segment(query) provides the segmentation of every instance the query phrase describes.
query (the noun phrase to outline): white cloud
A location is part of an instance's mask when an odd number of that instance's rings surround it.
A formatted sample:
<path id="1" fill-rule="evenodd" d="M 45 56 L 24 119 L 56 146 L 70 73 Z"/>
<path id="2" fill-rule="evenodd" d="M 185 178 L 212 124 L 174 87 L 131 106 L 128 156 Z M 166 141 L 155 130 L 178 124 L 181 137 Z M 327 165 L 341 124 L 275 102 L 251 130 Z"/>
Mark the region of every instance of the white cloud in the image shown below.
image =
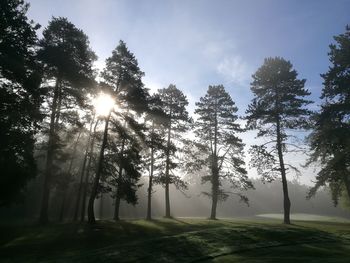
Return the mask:
<path id="1" fill-rule="evenodd" d="M 235 56 L 226 57 L 221 60 L 217 66 L 216 70 L 220 74 L 225 78 L 227 82 L 240 85 L 245 86 L 249 85 L 249 83 L 251 76 L 251 71 L 248 65 L 239 55 L 235 55 Z"/>
<path id="2" fill-rule="evenodd" d="M 166 85 L 164 85 L 158 81 L 153 79 L 146 75 L 143 79 L 143 83 L 145 84 L 145 87 L 149 89 L 151 94 L 155 93 L 159 89 L 166 87 Z"/>

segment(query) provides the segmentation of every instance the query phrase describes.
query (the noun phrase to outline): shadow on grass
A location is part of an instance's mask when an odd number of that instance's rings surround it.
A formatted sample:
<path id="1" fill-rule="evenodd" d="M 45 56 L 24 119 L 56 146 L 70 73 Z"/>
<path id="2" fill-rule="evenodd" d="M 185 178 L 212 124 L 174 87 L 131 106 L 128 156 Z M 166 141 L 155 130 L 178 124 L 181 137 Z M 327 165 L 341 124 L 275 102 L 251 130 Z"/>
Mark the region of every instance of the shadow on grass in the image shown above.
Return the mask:
<path id="1" fill-rule="evenodd" d="M 327 232 L 329 225 L 312 224 L 301 226 L 297 225 L 287 226 L 278 224 L 255 222 L 238 222 L 227 220 L 210 221 L 206 220 L 182 219 L 157 219 L 149 221 L 143 220 L 113 222 L 109 221 L 100 221 L 93 227 L 86 224 L 70 224 L 50 225 L 43 227 L 33 226 L 19 227 L 15 229 L 8 229 L 9 233 L 6 238 L 1 237 L 0 256 L 3 262 L 37 262 L 44 261 L 67 262 L 200 262 L 225 262 L 238 258 L 237 262 L 254 262 L 258 256 L 270 260 L 280 259 L 272 262 L 281 262 L 281 256 L 285 255 L 307 259 L 317 252 L 315 246 L 320 246 L 323 257 L 330 256 L 337 250 L 339 257 L 350 252 L 347 243 L 333 232 Z M 341 229 L 348 228 L 347 224 L 336 226 Z M 295 255 L 294 249 L 300 250 L 300 255 Z M 326 249 L 332 243 L 332 249 Z M 332 227 L 336 227 L 333 223 Z"/>

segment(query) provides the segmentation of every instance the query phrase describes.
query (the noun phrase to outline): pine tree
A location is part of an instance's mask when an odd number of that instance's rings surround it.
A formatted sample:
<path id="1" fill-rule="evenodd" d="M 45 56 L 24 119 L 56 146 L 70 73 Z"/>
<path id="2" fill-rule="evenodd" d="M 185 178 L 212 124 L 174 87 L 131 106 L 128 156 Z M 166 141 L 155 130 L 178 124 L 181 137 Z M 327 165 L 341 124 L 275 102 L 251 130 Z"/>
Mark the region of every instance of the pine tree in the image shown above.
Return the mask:
<path id="1" fill-rule="evenodd" d="M 40 214 L 40 222 L 45 224 L 48 220 L 48 208 L 49 204 L 51 183 L 53 168 L 53 164 L 55 157 L 55 152 L 60 146 L 60 142 L 58 134 L 60 123 L 64 118 L 65 122 L 69 121 L 71 113 L 70 107 L 83 106 L 87 93 L 91 90 L 94 85 L 94 73 L 92 68 L 92 64 L 96 57 L 89 47 L 88 37 L 84 34 L 82 30 L 78 29 L 65 18 L 53 18 L 43 32 L 44 37 L 40 42 L 40 48 L 38 55 L 44 66 L 44 73 L 47 84 L 54 79 L 55 83 L 53 87 L 49 85 L 45 86 L 48 90 L 47 102 L 50 108 L 50 112 L 48 132 L 48 141 L 44 181 L 42 203 Z"/>
<path id="2" fill-rule="evenodd" d="M 244 145 L 239 137 L 237 137 L 237 133 L 243 131 L 237 121 L 238 117 L 236 113 L 238 109 L 229 94 L 227 93 L 222 85 L 216 86 L 209 86 L 207 93 L 196 104 L 195 114 L 199 115 L 194 124 L 195 135 L 200 139 L 200 152 L 195 154 L 201 159 L 197 159 L 197 169 L 201 169 L 205 165 L 207 173 L 202 178 L 202 183 L 211 182 L 211 193 L 204 193 L 212 198 L 212 205 L 210 219 L 216 219 L 217 202 L 226 200 L 229 194 L 237 194 L 243 201 L 247 202 L 247 198 L 239 192 L 228 191 L 222 187 L 222 181 L 227 181 L 231 183 L 232 188 L 238 188 L 242 190 L 246 190 L 254 187 L 247 176 L 247 172 L 244 167 L 243 152 Z"/>
<path id="3" fill-rule="evenodd" d="M 169 218 L 171 217 L 170 208 L 170 195 L 169 188 L 170 184 L 174 184 L 176 188 L 181 190 L 187 188 L 187 184 L 182 180 L 180 176 L 174 174 L 171 172 L 179 166 L 176 160 L 176 152 L 180 149 L 174 142 L 181 142 L 181 135 L 189 129 L 190 119 L 186 107 L 188 103 L 186 96 L 174 85 L 170 84 L 168 88 L 159 89 L 158 93 L 162 102 L 164 111 L 167 115 L 166 139 L 165 162 L 165 170 L 160 179 L 165 188 L 165 217 Z"/>
<path id="4" fill-rule="evenodd" d="M 271 181 L 280 175 L 282 180 L 284 212 L 284 223 L 290 224 L 290 207 L 291 205 L 288 192 L 287 177 L 287 168 L 297 171 L 297 168 L 285 162 L 284 154 L 292 147 L 298 147 L 289 140 L 294 135 L 286 133 L 290 130 L 305 129 L 309 128 L 311 111 L 305 108 L 311 101 L 303 99 L 311 93 L 304 87 L 306 80 L 297 78 L 297 73 L 293 68 L 292 64 L 282 58 L 277 57 L 265 59 L 264 63 L 253 76 L 253 81 L 251 87 L 254 97 L 246 112 L 247 126 L 250 129 L 258 129 L 257 137 L 265 137 L 271 140 L 262 144 L 253 146 L 250 151 L 252 158 L 252 166 L 257 168 L 258 172 L 263 176 L 263 180 Z"/>
<path id="5" fill-rule="evenodd" d="M 314 130 L 309 137 L 312 155 L 308 163 L 317 162 L 321 164 L 321 168 L 317 176 L 314 187 L 310 189 L 309 197 L 313 196 L 320 187 L 328 184 L 332 192 L 333 199 L 336 205 L 340 196 L 344 191 L 350 198 L 350 121 L 350 44 L 350 26 L 346 26 L 346 32 L 334 37 L 336 44 L 330 44 L 329 59 L 332 65 L 325 74 L 321 75 L 324 80 L 321 98 L 323 101 L 320 112 L 316 114 Z"/>
<path id="6" fill-rule="evenodd" d="M 37 62 L 35 52 L 37 45 L 36 31 L 40 26 L 31 21 L 28 21 L 26 14 L 30 5 L 21 0 L 4 0 L 0 2 L 0 128 L 0 167 L 1 171 L 0 180 L 0 206 L 7 205 L 16 200 L 23 195 L 23 190 L 28 180 L 34 177 L 36 173 L 36 164 L 33 155 L 35 139 L 35 135 L 39 130 L 39 123 L 43 117 L 40 111 L 41 97 L 44 93 L 44 89 L 40 88 L 41 78 L 41 70 Z"/>
<path id="7" fill-rule="evenodd" d="M 146 219 L 151 221 L 152 217 L 152 203 L 153 185 L 160 181 L 159 175 L 159 171 L 161 171 L 161 160 L 163 160 L 165 156 L 166 145 L 166 141 L 164 137 L 164 132 L 167 126 L 167 117 L 163 109 L 163 105 L 161 99 L 157 93 L 150 97 L 148 104 L 149 105 L 149 109 L 145 117 L 145 124 L 147 129 L 145 137 L 145 143 L 146 149 L 144 149 L 145 155 L 144 160 L 146 168 L 149 173 L 149 180 L 147 192 L 147 212 Z"/>
<path id="8" fill-rule="evenodd" d="M 101 75 L 103 79 L 101 85 L 105 91 L 109 93 L 116 101 L 116 107 L 106 119 L 106 129 L 111 122 L 110 130 L 114 133 L 113 136 L 109 136 L 109 130 L 105 131 L 103 142 L 100 154 L 100 162 L 110 162 L 110 159 L 104 161 L 104 150 L 108 151 L 112 154 L 118 153 L 118 157 L 109 166 L 117 166 L 116 177 L 114 184 L 116 186 L 115 199 L 115 220 L 119 220 L 119 206 L 121 198 L 127 197 L 129 201 L 136 200 L 136 195 L 132 198 L 131 196 L 135 194 L 134 187 L 139 178 L 138 171 L 138 156 L 134 151 L 138 148 L 137 143 L 137 138 L 142 137 L 143 131 L 142 125 L 138 123 L 137 116 L 147 110 L 148 91 L 144 86 L 142 82 L 142 78 L 144 74 L 140 69 L 137 61 L 135 57 L 128 49 L 123 41 L 120 41 L 118 46 L 112 52 L 112 56 L 106 59 L 106 66 Z M 98 166 L 89 202 L 88 212 L 89 222 L 94 223 L 94 218 L 93 203 L 98 193 L 98 188 L 103 167 L 109 164 L 102 164 Z"/>

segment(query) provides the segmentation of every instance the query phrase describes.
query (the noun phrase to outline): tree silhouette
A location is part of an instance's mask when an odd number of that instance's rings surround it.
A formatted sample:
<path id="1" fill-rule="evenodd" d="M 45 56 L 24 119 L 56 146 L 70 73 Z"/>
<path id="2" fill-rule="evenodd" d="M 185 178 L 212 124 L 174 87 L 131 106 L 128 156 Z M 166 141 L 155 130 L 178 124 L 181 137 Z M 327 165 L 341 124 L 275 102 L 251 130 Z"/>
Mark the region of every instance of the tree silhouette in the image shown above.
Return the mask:
<path id="1" fill-rule="evenodd" d="M 55 85 L 53 86 L 47 85 L 48 92 L 47 101 L 50 108 L 50 112 L 48 134 L 48 141 L 44 181 L 42 203 L 40 214 L 40 222 L 45 224 L 48 220 L 48 209 L 50 194 L 51 180 L 55 155 L 55 151 L 60 147 L 60 142 L 58 132 L 60 119 L 64 118 L 65 108 L 69 111 L 65 113 L 68 119 L 70 115 L 70 105 L 74 107 L 75 105 L 83 106 L 88 91 L 92 89 L 94 84 L 94 73 L 92 69 L 92 64 L 96 57 L 89 47 L 88 37 L 65 18 L 53 18 L 43 32 L 44 37 L 40 42 L 40 48 L 38 55 L 43 63 L 46 83 L 54 79 Z"/>
<path id="2" fill-rule="evenodd" d="M 346 26 L 346 32 L 334 37 L 336 44 L 330 44 L 329 59 L 332 65 L 325 74 L 321 75 L 324 80 L 321 98 L 323 101 L 320 112 L 316 113 L 314 130 L 309 137 L 312 155 L 308 163 L 317 162 L 321 164 L 321 168 L 316 178 L 315 186 L 310 189 L 309 197 L 313 196 L 320 187 L 328 184 L 332 192 L 333 199 L 336 205 L 339 197 L 344 190 L 350 198 L 350 140 L 349 136 L 350 132 L 350 68 L 350 26 Z"/>
<path id="3" fill-rule="evenodd" d="M 102 146 L 113 153 L 119 153 L 118 158 L 114 160 L 114 164 L 109 164 L 117 166 L 117 177 L 114 183 L 116 187 L 115 198 L 115 212 L 114 219 L 119 220 L 119 209 L 120 199 L 127 196 L 125 191 L 130 190 L 128 194 L 135 194 L 134 190 L 135 179 L 139 177 L 136 167 L 132 168 L 133 164 L 139 163 L 130 161 L 138 159 L 134 153 L 131 155 L 137 159 L 128 159 L 126 152 L 130 150 L 134 151 L 139 147 L 135 144 L 137 141 L 137 137 L 142 137 L 142 128 L 139 124 L 136 116 L 147 110 L 148 91 L 144 86 L 142 82 L 142 78 L 144 74 L 140 69 L 137 61 L 135 57 L 128 49 L 123 41 L 120 41 L 118 46 L 112 52 L 112 56 L 106 59 L 106 66 L 101 75 L 103 79 L 102 88 L 115 99 L 117 110 L 113 110 L 110 115 L 106 120 L 106 128 L 111 121 L 111 129 L 114 133 L 113 138 L 108 139 Z M 93 203 L 96 197 L 100 176 L 103 166 L 99 166 L 97 170 L 92 192 L 89 202 L 88 215 L 90 224 L 95 222 L 93 211 Z M 101 149 L 100 159 L 103 163 L 103 154 L 105 149 Z M 125 176 L 129 176 L 130 180 L 126 180 Z M 108 137 L 108 130 L 104 134 Z M 128 200 L 132 200 L 129 195 Z M 131 162 L 126 163 L 127 159 Z M 133 199 L 136 200 L 136 195 Z M 134 175 L 135 177 L 131 180 Z M 111 143 L 106 142 L 111 141 Z"/>
<path id="4" fill-rule="evenodd" d="M 40 111 L 40 106 L 42 102 L 41 97 L 45 91 L 40 87 L 41 79 L 41 71 L 36 59 L 36 49 L 37 43 L 36 30 L 41 26 L 28 21 L 26 14 L 30 5 L 20 0 L 5 0 L 0 2 L 0 128 L 0 165 L 1 169 L 0 182 L 0 206 L 8 205 L 23 194 L 23 189 L 29 179 L 33 178 L 36 173 L 36 165 L 33 155 L 35 140 L 35 135 L 39 130 L 39 123 L 43 117 Z"/>
<path id="5" fill-rule="evenodd" d="M 158 93 L 162 102 L 164 111 L 167 115 L 168 120 L 167 121 L 166 145 L 165 156 L 165 171 L 160 178 L 160 182 L 165 186 L 165 217 L 169 218 L 171 217 L 170 208 L 170 195 L 169 188 L 170 184 L 174 184 L 179 189 L 186 189 L 187 185 L 181 178 L 181 177 L 171 173 L 178 165 L 175 158 L 175 154 L 179 147 L 174 145 L 173 141 L 181 142 L 181 138 L 180 135 L 188 130 L 190 121 L 186 107 L 188 103 L 186 96 L 174 85 L 170 83 L 169 87 L 158 90 Z"/>
<path id="6" fill-rule="evenodd" d="M 292 143 L 288 140 L 294 136 L 287 130 L 303 129 L 308 128 L 310 124 L 309 117 L 312 113 L 304 107 L 312 102 L 303 98 L 311 94 L 304 87 L 306 79 L 301 80 L 297 79 L 297 72 L 292 68 L 292 64 L 282 58 L 277 57 L 265 59 L 264 63 L 253 76 L 253 81 L 251 87 L 254 97 L 246 112 L 247 126 L 250 129 L 258 129 L 257 137 L 266 137 L 272 139 L 262 144 L 253 146 L 250 151 L 252 158 L 252 166 L 257 168 L 258 172 L 262 175 L 264 180 L 273 181 L 280 173 L 282 181 L 284 204 L 284 223 L 290 224 L 290 207 L 291 205 L 288 193 L 287 178 L 286 179 L 287 168 L 298 170 L 294 166 L 285 163 L 284 154 L 292 147 L 300 148 Z"/>
<path id="7" fill-rule="evenodd" d="M 243 201 L 247 202 L 247 198 L 239 192 L 234 192 L 228 191 L 222 188 L 222 181 L 229 181 L 233 188 L 238 188 L 244 190 L 254 187 L 247 176 L 247 172 L 244 167 L 243 150 L 244 145 L 241 140 L 236 134 L 243 131 L 237 121 L 238 118 L 236 114 L 238 109 L 229 94 L 227 93 L 222 85 L 209 87 L 205 96 L 200 98 L 200 101 L 196 103 L 195 113 L 198 117 L 194 124 L 194 130 L 196 135 L 200 140 L 200 145 L 197 144 L 198 153 L 195 152 L 197 169 L 201 169 L 203 166 L 207 166 L 207 174 L 202 176 L 202 183 L 211 182 L 211 193 L 204 193 L 212 198 L 212 205 L 210 219 L 216 219 L 216 211 L 218 201 L 224 201 L 232 193 L 240 196 Z M 191 146 L 192 150 L 195 148 Z"/>
<path id="8" fill-rule="evenodd" d="M 168 123 L 168 119 L 165 112 L 163 110 L 163 104 L 158 94 L 156 93 L 150 97 L 148 104 L 149 105 L 149 109 L 145 117 L 145 122 L 147 129 L 145 139 L 146 149 L 144 149 L 145 155 L 145 165 L 149 172 L 149 179 L 147 193 L 147 212 L 146 219 L 151 220 L 152 216 L 152 201 L 153 187 L 154 183 L 160 181 L 159 175 L 162 169 L 161 160 L 163 160 L 165 156 L 166 146 L 166 141 L 164 137 L 164 134 Z"/>

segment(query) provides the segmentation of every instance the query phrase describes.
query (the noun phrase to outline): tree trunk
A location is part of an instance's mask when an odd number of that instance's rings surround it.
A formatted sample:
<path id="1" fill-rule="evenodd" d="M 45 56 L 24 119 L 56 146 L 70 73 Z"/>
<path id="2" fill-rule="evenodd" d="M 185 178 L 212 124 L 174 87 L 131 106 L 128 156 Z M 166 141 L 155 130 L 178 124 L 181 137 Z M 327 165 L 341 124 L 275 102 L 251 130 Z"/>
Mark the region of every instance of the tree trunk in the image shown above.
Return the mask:
<path id="1" fill-rule="evenodd" d="M 101 194 L 100 201 L 99 217 L 100 220 L 102 220 L 103 216 L 103 194 Z"/>
<path id="2" fill-rule="evenodd" d="M 290 224 L 290 211 L 291 203 L 289 198 L 287 180 L 286 176 L 286 172 L 284 163 L 282 147 L 282 142 L 280 126 L 280 121 L 278 117 L 276 125 L 277 137 L 277 148 L 279 160 L 280 168 L 281 173 L 283 190 L 284 204 L 284 223 L 286 224 Z"/>
<path id="3" fill-rule="evenodd" d="M 117 185 L 115 199 L 115 206 L 114 215 L 113 219 L 116 221 L 119 221 L 119 212 L 121 195 L 120 190 L 120 186 L 122 182 L 123 164 L 123 160 L 125 145 L 125 138 L 123 138 L 122 141 L 122 145 L 120 153 L 119 171 L 117 181 Z M 126 119 L 124 123 L 124 128 L 126 128 Z M 127 114 L 129 112 L 128 110 Z"/>
<path id="4" fill-rule="evenodd" d="M 90 145 L 91 136 L 92 132 L 92 128 L 95 116 L 94 114 L 93 117 L 93 118 L 90 124 L 89 134 L 85 152 L 82 166 L 81 170 L 79 186 L 78 185 L 78 190 L 76 202 L 74 214 L 73 221 L 77 221 L 78 217 L 79 208 L 80 204 L 81 193 L 83 186 L 83 182 L 87 157 L 89 151 Z"/>
<path id="5" fill-rule="evenodd" d="M 50 184 L 52 169 L 53 158 L 54 152 L 55 130 L 55 123 L 58 105 L 59 89 L 60 84 L 60 80 L 61 79 L 57 78 L 55 87 L 50 118 L 49 134 L 48 141 L 48 146 L 46 160 L 45 172 L 44 176 L 43 191 L 41 207 L 39 221 L 42 225 L 48 223 L 48 209 L 50 194 Z"/>
<path id="6" fill-rule="evenodd" d="M 123 164 L 123 156 L 125 145 L 125 138 L 123 138 L 122 143 L 122 145 L 120 155 L 119 171 L 118 175 L 116 192 L 115 201 L 115 206 L 114 215 L 113 219 L 116 221 L 120 220 L 119 219 L 120 198 L 121 196 L 120 190 L 120 186 L 122 182 Z"/>
<path id="7" fill-rule="evenodd" d="M 210 219 L 215 220 L 216 220 L 216 214 L 218 198 L 218 185 L 219 187 L 218 180 L 218 175 L 213 172 L 212 177 L 212 203 Z"/>
<path id="8" fill-rule="evenodd" d="M 90 224 L 94 224 L 96 222 L 94 212 L 94 202 L 97 195 L 100 177 L 101 175 L 103 161 L 104 155 L 104 151 L 107 143 L 108 127 L 108 126 L 111 113 L 110 111 L 109 114 L 105 121 L 105 125 L 102 143 L 100 151 L 99 159 L 96 173 L 94 182 L 89 200 L 88 207 L 88 221 Z"/>
<path id="9" fill-rule="evenodd" d="M 149 220 L 153 219 L 152 218 L 151 214 L 152 198 L 153 179 L 154 163 L 154 149 L 152 144 L 151 151 L 151 155 L 150 172 L 149 179 L 148 196 L 148 202 L 147 211 L 147 215 L 146 219 Z M 153 125 L 155 124 L 152 124 L 152 133 L 154 132 Z M 151 144 L 153 143 L 152 141 Z"/>
<path id="10" fill-rule="evenodd" d="M 212 176 L 211 180 L 212 184 L 212 203 L 211 214 L 210 219 L 215 220 L 216 218 L 216 212 L 218 199 L 219 183 L 219 177 L 217 153 L 217 142 L 218 132 L 217 111 L 216 109 L 217 105 L 217 100 L 216 103 L 215 111 L 214 128 L 214 148 L 212 154 L 212 162 L 211 166 L 212 170 Z"/>
<path id="11" fill-rule="evenodd" d="M 343 174 L 343 179 L 346 189 L 347 194 L 350 200 L 350 187 L 349 176 L 349 172 L 347 170 L 346 168 Z"/>
<path id="12" fill-rule="evenodd" d="M 120 220 L 119 216 L 120 200 L 121 200 L 119 196 L 116 196 L 115 203 L 114 217 L 112 218 L 116 221 L 119 221 Z M 118 191 L 117 189 L 117 193 L 118 195 Z"/>
<path id="13" fill-rule="evenodd" d="M 169 191 L 170 177 L 170 152 L 171 134 L 171 122 L 169 125 L 167 142 L 166 159 L 165 181 L 165 217 L 167 218 L 171 218 L 170 207 L 170 195 Z M 171 119 L 171 115 L 170 113 L 170 117 Z"/>
<path id="14" fill-rule="evenodd" d="M 96 129 L 98 124 L 98 119 L 95 124 L 91 142 L 90 147 L 89 156 L 89 160 L 87 165 L 85 169 L 84 167 L 84 171 L 86 171 L 84 184 L 83 187 L 82 206 L 81 213 L 81 217 L 80 219 L 82 223 L 85 219 L 86 201 L 87 194 L 89 181 L 90 175 L 89 177 L 90 172 L 92 157 L 94 148 L 95 138 Z"/>
<path id="15" fill-rule="evenodd" d="M 63 191 L 63 194 L 61 206 L 59 217 L 59 222 L 63 222 L 64 214 L 66 199 L 67 192 L 67 188 L 66 187 Z"/>

